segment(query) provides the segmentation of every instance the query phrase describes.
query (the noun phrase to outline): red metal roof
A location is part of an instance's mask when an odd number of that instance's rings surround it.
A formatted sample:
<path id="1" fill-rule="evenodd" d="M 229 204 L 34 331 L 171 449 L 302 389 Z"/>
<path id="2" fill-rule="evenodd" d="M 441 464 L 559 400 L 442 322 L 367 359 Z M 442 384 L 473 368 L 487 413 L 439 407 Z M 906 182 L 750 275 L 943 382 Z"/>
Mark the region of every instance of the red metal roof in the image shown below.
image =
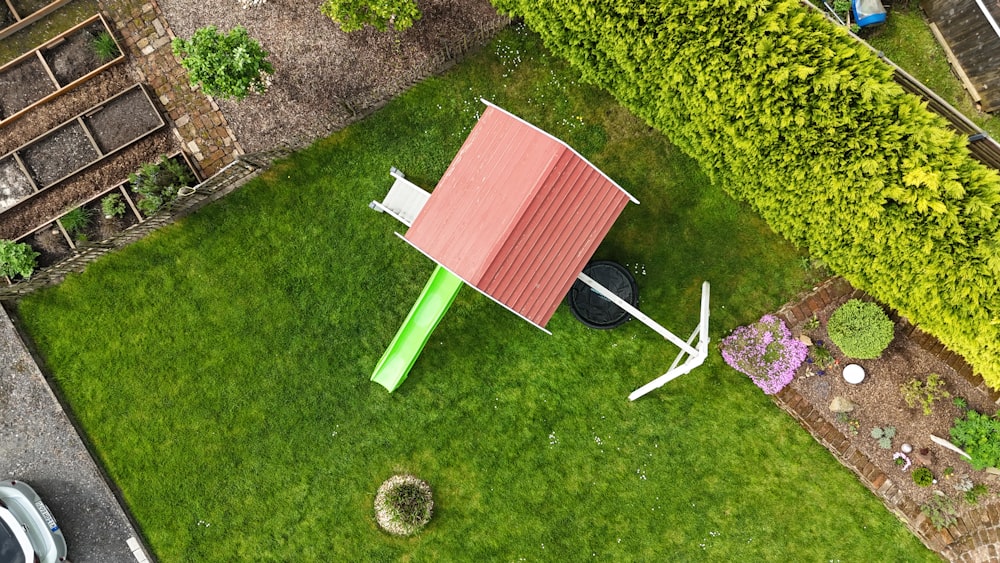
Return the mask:
<path id="1" fill-rule="evenodd" d="M 566 144 L 525 121 L 487 102 L 488 106 L 405 236 L 407 241 L 472 286 L 539 327 L 544 327 L 629 200 L 636 200 Z"/>

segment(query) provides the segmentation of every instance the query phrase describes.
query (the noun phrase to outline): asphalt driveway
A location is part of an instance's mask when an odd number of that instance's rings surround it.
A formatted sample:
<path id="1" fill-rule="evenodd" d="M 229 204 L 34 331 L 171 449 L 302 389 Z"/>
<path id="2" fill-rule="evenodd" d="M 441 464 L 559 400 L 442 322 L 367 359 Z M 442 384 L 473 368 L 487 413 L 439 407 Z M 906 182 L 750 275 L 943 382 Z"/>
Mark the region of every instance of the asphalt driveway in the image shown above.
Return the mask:
<path id="1" fill-rule="evenodd" d="M 0 307 L 0 478 L 21 480 L 30 484 L 48 505 L 65 535 L 70 559 L 75 563 L 133 563 L 146 557 L 142 550 L 136 557 L 127 542 L 138 535 L 98 469 L 93 459 L 14 328 L 6 312 Z M 134 538 L 130 543 L 136 547 Z"/>

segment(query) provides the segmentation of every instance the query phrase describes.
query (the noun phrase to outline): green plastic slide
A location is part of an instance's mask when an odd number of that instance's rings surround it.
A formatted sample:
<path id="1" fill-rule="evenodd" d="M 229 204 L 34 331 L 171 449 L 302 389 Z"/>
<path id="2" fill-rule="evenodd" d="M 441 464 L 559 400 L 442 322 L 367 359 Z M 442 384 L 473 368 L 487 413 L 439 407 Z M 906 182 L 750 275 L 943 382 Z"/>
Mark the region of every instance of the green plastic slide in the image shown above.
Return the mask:
<path id="1" fill-rule="evenodd" d="M 391 392 L 398 388 L 407 375 L 433 331 L 452 303 L 462 286 L 463 281 L 438 264 L 426 285 L 384 354 L 378 363 L 371 378 Z"/>

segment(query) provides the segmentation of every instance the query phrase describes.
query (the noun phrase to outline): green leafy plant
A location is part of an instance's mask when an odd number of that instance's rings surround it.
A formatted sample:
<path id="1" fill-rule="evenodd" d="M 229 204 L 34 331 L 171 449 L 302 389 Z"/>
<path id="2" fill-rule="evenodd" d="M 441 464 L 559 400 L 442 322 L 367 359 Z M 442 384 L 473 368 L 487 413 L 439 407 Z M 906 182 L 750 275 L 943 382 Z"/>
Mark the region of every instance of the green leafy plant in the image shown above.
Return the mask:
<path id="1" fill-rule="evenodd" d="M 268 54 L 255 39 L 250 38 L 245 28 L 237 26 L 228 33 L 219 33 L 214 25 L 197 29 L 190 40 L 175 38 L 172 43 L 173 54 L 181 59 L 181 64 L 188 72 L 192 85 L 200 85 L 206 94 L 239 100 L 246 98 L 252 92 L 262 93 L 266 88 L 269 75 L 275 71 L 267 59 Z"/>
<path id="2" fill-rule="evenodd" d="M 422 15 L 415 0 L 325 0 L 321 6 L 321 12 L 339 24 L 342 31 L 350 32 L 362 29 L 368 24 L 380 31 L 386 31 L 391 24 L 397 31 L 402 31 L 411 27 Z"/>
<path id="3" fill-rule="evenodd" d="M 106 195 L 101 201 L 101 206 L 102 212 L 106 218 L 121 217 L 126 213 L 126 204 L 121 194 L 116 192 Z"/>
<path id="4" fill-rule="evenodd" d="M 933 484 L 934 478 L 932 471 L 926 467 L 918 467 L 912 471 L 912 478 L 914 483 L 919 487 L 928 487 Z"/>
<path id="5" fill-rule="evenodd" d="M 179 189 L 192 183 L 194 179 L 185 165 L 177 160 L 161 155 L 159 162 L 144 164 L 137 172 L 130 174 L 129 179 L 133 191 L 142 196 L 136 204 L 139 209 L 147 215 L 151 215 L 163 205 L 176 199 Z"/>
<path id="6" fill-rule="evenodd" d="M 894 325 L 882 309 L 877 304 L 856 299 L 851 299 L 838 308 L 831 316 L 826 327 L 830 338 L 848 357 L 862 359 L 874 359 L 879 357 L 892 340 Z"/>
<path id="7" fill-rule="evenodd" d="M 886 449 L 891 449 L 892 445 L 892 440 L 897 432 L 894 426 L 887 426 L 883 428 L 877 427 L 873 427 L 871 431 L 871 436 L 877 440 L 881 448 Z"/>
<path id="8" fill-rule="evenodd" d="M 953 475 L 955 470 L 952 466 L 947 466 L 943 471 L 943 475 L 945 479 L 950 479 L 952 475 Z"/>
<path id="9" fill-rule="evenodd" d="M 411 475 L 395 475 L 381 485 L 375 499 L 375 510 L 378 523 L 386 531 L 394 535 L 407 536 L 414 534 L 428 523 L 432 514 L 433 502 L 431 488 L 427 483 Z"/>
<path id="10" fill-rule="evenodd" d="M 951 441 L 971 456 L 968 460 L 974 469 L 980 470 L 1000 465 L 1000 421 L 994 416 L 988 416 L 973 410 L 967 410 L 964 418 L 956 419 L 950 430 Z"/>
<path id="11" fill-rule="evenodd" d="M 940 494 L 934 494 L 929 501 L 920 507 L 921 512 L 926 515 L 934 527 L 939 530 L 952 525 L 957 522 L 958 513 L 951 498 Z"/>
<path id="12" fill-rule="evenodd" d="M 822 340 L 817 340 L 811 348 L 809 358 L 820 370 L 824 370 L 835 364 L 836 360 L 831 352 L 824 344 Z"/>
<path id="13" fill-rule="evenodd" d="M 119 56 L 120 52 L 116 43 L 112 35 L 106 31 L 102 31 L 95 36 L 92 42 L 92 46 L 95 53 L 102 62 L 106 62 L 114 59 Z"/>
<path id="14" fill-rule="evenodd" d="M 837 421 L 847 425 L 848 432 L 853 436 L 858 436 L 860 429 L 860 422 L 858 419 L 851 417 L 849 413 L 845 412 L 839 412 L 835 414 Z"/>
<path id="15" fill-rule="evenodd" d="M 946 383 L 940 375 L 936 374 L 931 374 L 927 376 L 926 381 L 922 382 L 916 378 L 910 380 L 900 386 L 900 391 L 906 404 L 911 408 L 920 406 L 924 415 L 932 415 L 932 405 L 937 401 L 951 397 L 945 388 Z"/>
<path id="16" fill-rule="evenodd" d="M 887 306 L 898 311 L 970 363 L 991 388 L 1000 389 L 1000 357 L 994 344 L 1000 341 L 1000 300 L 996 300 L 996 280 L 1000 274 L 1000 232 L 997 228 L 1000 176 L 969 154 L 966 138 L 893 81 L 892 69 L 817 12 L 804 9 L 799 0 L 774 0 L 764 8 L 753 2 L 673 2 L 622 9 L 622 3 L 603 0 L 493 0 L 498 11 L 524 19 L 554 53 L 571 62 L 585 81 L 606 88 L 630 111 L 667 136 L 736 198 L 758 211 L 771 228 Z M 850 88 L 840 79 L 850 75 Z"/>
<path id="17" fill-rule="evenodd" d="M 20 243 L 8 240 L 0 240 L 0 275 L 10 278 L 19 275 L 24 278 L 29 278 L 32 274 L 37 264 L 37 258 L 40 254 L 34 250 L 31 246 L 26 243 Z"/>
<path id="18" fill-rule="evenodd" d="M 92 215 L 89 209 L 82 207 L 78 207 L 64 214 L 60 219 L 62 226 L 71 237 L 75 237 L 91 225 L 92 219 Z"/>
<path id="19" fill-rule="evenodd" d="M 964 499 L 968 504 L 977 505 L 981 499 L 989 494 L 989 490 L 985 484 L 977 483 L 962 495 Z"/>
<path id="20" fill-rule="evenodd" d="M 957 396 L 953 398 L 952 402 L 954 406 L 962 410 L 968 409 L 968 404 L 966 400 L 962 397 Z"/>
<path id="21" fill-rule="evenodd" d="M 820 321 L 816 315 L 814 315 L 803 324 L 803 329 L 809 331 L 817 329 L 820 325 Z"/>

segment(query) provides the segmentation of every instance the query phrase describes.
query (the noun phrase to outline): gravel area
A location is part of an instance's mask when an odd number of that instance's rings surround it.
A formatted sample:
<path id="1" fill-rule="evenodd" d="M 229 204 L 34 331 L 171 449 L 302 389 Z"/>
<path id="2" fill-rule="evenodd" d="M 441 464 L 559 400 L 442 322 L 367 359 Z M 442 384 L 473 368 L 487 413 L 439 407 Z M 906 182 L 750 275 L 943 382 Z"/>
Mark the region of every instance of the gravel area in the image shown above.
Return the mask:
<path id="1" fill-rule="evenodd" d="M 0 308 L 0 437 L 0 478 L 22 480 L 30 484 L 49 506 L 66 537 L 70 559 L 76 563 L 134 563 L 136 559 L 126 543 L 129 538 L 138 536 L 102 476 L 94 461 L 15 330 L 5 310 Z"/>
<path id="2" fill-rule="evenodd" d="M 265 95 L 252 95 L 241 102 L 216 100 L 239 142 L 250 153 L 273 148 L 287 142 L 321 136 L 345 122 L 352 114 L 347 105 L 360 112 L 386 97 L 400 92 L 417 76 L 428 76 L 443 67 L 445 53 L 460 50 L 464 44 L 481 43 L 482 30 L 503 20 L 487 0 L 423 0 L 418 2 L 424 17 L 407 31 L 379 33 L 371 28 L 347 34 L 318 10 L 319 2 L 303 2 L 299 0 L 269 0 L 258 6 L 243 10 L 237 0 L 157 0 L 173 32 L 180 37 L 188 38 L 199 28 L 212 24 L 224 32 L 240 24 L 270 53 L 269 59 L 275 69 L 271 86 Z"/>

